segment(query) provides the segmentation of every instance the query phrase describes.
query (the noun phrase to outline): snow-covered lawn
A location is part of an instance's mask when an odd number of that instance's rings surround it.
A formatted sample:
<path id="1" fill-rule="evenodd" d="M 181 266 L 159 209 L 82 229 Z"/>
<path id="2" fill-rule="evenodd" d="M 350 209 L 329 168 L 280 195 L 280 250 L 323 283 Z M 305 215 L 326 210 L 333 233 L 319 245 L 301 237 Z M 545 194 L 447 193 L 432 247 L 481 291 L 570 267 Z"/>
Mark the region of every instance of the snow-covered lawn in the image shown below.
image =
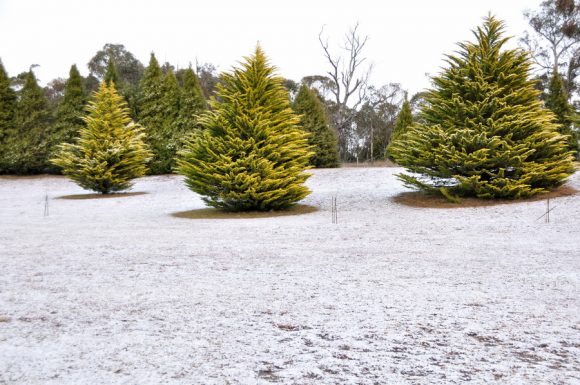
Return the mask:
<path id="1" fill-rule="evenodd" d="M 394 176 L 396 168 L 350 168 L 316 171 L 308 182 L 314 193 L 303 202 L 320 210 L 306 215 L 251 219 L 183 219 L 171 214 L 204 207 L 200 199 L 184 187 L 179 176 L 148 177 L 138 180 L 133 191 L 147 194 L 101 199 L 59 199 L 65 195 L 84 194 L 80 188 L 61 177 L 0 179 L 0 384 L 353 384 L 448 384 L 468 382 L 476 384 L 580 384 L 580 196 L 556 198 L 550 224 L 537 219 L 546 209 L 543 201 L 470 208 L 440 209 L 415 208 L 399 205 L 390 199 L 405 190 Z M 331 196 L 338 196 L 338 224 L 331 224 Z M 569 184 L 580 189 L 580 175 L 574 175 Z M 44 216 L 46 193 L 49 197 L 48 216 Z"/>

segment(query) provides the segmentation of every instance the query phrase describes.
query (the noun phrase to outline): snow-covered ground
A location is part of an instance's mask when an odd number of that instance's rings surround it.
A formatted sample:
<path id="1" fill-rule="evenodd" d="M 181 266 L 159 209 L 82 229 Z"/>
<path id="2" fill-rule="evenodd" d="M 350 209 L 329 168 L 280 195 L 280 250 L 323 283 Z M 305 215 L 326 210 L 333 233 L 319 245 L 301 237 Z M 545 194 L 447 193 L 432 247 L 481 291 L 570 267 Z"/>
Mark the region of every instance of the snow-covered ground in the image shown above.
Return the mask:
<path id="1" fill-rule="evenodd" d="M 183 219 L 171 214 L 202 207 L 201 199 L 185 188 L 179 176 L 146 177 L 137 182 L 133 191 L 147 194 L 101 199 L 60 199 L 65 195 L 84 194 L 80 188 L 61 177 L 0 179 L 0 384 L 409 384 L 580 384 L 580 196 L 556 198 L 550 224 L 537 219 L 546 209 L 543 201 L 470 208 L 436 209 L 403 207 L 390 199 L 405 190 L 393 175 L 397 168 L 349 168 L 333 170 L 316 170 L 308 183 L 314 192 L 303 202 L 321 209 L 306 215 L 251 219 Z M 331 224 L 331 197 L 338 196 L 338 224 Z M 580 189 L 580 174 L 568 183 Z M 43 214 L 48 193 L 48 217 Z"/>

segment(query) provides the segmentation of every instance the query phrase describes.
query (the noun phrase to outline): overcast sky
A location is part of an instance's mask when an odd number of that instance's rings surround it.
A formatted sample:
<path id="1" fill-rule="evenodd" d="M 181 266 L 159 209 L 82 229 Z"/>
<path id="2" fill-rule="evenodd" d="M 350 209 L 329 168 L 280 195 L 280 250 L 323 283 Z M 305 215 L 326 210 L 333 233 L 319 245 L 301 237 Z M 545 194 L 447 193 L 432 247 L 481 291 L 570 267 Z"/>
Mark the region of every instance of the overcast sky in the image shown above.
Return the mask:
<path id="1" fill-rule="evenodd" d="M 106 43 L 121 43 L 146 65 L 152 50 L 158 59 L 183 67 L 194 61 L 214 63 L 220 71 L 227 70 L 244 56 L 250 54 L 258 41 L 282 76 L 299 81 L 303 76 L 323 73 L 328 69 L 317 37 L 323 25 L 331 47 L 338 53 L 344 34 L 358 21 L 361 34 L 370 36 L 364 53 L 374 66 L 371 82 L 378 86 L 396 81 L 412 93 L 429 86 L 426 73 L 436 74 L 443 64 L 443 55 L 454 50 L 456 42 L 471 38 L 471 31 L 489 11 L 506 22 L 508 35 L 520 37 L 527 26 L 522 14 L 525 9 L 538 9 L 540 0 L 412 0 L 395 1 L 363 0 L 299 0 L 279 2 L 270 0 L 222 0 L 218 1 L 142 0 L 0 0 L 0 57 L 11 77 L 27 69 L 32 64 L 40 64 L 35 71 L 42 85 L 56 77 L 67 77 L 70 66 L 75 62 L 83 75 L 89 74 L 85 64 Z"/>

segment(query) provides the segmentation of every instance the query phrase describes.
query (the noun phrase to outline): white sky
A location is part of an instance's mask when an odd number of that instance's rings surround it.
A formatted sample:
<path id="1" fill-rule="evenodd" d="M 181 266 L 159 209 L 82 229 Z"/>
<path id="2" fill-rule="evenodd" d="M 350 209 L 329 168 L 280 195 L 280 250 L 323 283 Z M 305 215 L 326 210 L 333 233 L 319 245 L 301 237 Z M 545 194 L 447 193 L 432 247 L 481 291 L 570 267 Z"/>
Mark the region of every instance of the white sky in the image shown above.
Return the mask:
<path id="1" fill-rule="evenodd" d="M 251 54 L 258 40 L 282 76 L 298 81 L 304 76 L 323 73 L 328 69 L 318 41 L 318 34 L 323 24 L 331 46 L 338 49 L 345 32 L 358 21 L 360 33 L 370 35 L 365 54 L 374 65 L 371 83 L 378 86 L 391 82 L 398 82 L 412 93 L 429 86 L 425 73 L 436 74 L 443 65 L 443 55 L 456 49 L 455 42 L 471 39 L 471 32 L 489 11 L 506 22 L 508 34 L 519 37 L 528 26 L 521 13 L 526 9 L 538 9 L 540 0 L 408 0 L 404 1 L 356 0 L 298 0 L 281 2 L 262 0 L 181 1 L 171 0 L 0 0 L 0 57 L 11 77 L 25 70 L 32 64 L 40 64 L 35 71 L 42 85 L 56 77 L 66 78 L 71 64 L 76 63 L 83 75 L 89 74 L 85 64 L 106 43 L 121 43 L 146 65 L 151 51 L 155 53 L 160 62 L 168 61 L 183 68 L 194 61 L 213 63 L 220 70 L 227 70 L 244 56 Z"/>

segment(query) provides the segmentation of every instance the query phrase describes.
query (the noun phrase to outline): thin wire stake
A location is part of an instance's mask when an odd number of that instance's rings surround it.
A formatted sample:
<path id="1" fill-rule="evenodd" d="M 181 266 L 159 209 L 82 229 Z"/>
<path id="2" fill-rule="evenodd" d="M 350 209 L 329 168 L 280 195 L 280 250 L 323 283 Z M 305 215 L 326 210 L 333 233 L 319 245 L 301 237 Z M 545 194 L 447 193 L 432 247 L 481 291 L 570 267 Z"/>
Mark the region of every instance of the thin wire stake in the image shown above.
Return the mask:
<path id="1" fill-rule="evenodd" d="M 550 222 L 549 216 L 552 211 L 559 206 L 554 206 L 550 207 L 549 200 L 548 198 L 547 203 L 547 207 L 546 212 L 536 219 L 537 220 L 544 218 L 545 222 L 548 223 Z"/>
<path id="2" fill-rule="evenodd" d="M 332 197 L 332 205 L 331 209 L 332 213 L 332 222 L 333 224 L 337 224 L 338 223 L 337 208 L 337 197 Z"/>
<path id="3" fill-rule="evenodd" d="M 44 214 L 43 216 L 46 217 L 50 216 L 49 215 L 49 204 L 48 193 L 46 193 L 45 197 Z"/>

